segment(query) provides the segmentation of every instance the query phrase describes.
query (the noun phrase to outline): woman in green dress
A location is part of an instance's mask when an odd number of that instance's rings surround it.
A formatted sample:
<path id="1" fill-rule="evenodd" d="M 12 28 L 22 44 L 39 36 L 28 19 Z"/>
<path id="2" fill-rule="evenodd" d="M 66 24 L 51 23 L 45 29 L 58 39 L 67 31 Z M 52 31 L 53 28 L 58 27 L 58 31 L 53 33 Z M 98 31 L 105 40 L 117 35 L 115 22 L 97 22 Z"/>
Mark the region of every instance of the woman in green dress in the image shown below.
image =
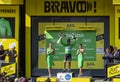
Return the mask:
<path id="1" fill-rule="evenodd" d="M 83 61 L 83 57 L 84 49 L 81 43 L 79 46 L 79 50 L 78 48 L 76 55 L 78 55 L 78 62 L 79 72 L 78 76 L 81 76 L 82 74 Z"/>
<path id="2" fill-rule="evenodd" d="M 53 63 L 53 55 L 55 54 L 55 50 L 52 46 L 52 43 L 49 43 L 49 48 L 47 48 L 47 63 L 48 69 L 49 77 L 51 77 L 51 70 Z"/>

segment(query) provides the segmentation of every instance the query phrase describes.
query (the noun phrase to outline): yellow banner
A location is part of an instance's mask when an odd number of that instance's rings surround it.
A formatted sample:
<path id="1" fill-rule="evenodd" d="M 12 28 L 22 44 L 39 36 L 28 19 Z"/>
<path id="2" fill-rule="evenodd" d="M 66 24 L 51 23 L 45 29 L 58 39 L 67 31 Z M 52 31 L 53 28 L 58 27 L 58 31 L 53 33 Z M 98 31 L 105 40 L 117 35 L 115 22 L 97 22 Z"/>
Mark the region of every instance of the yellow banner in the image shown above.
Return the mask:
<path id="1" fill-rule="evenodd" d="M 113 4 L 117 4 L 118 5 L 119 4 L 120 6 L 120 0 L 113 0 Z"/>
<path id="2" fill-rule="evenodd" d="M 98 15 L 102 14 L 103 16 L 104 12 L 104 8 L 103 7 L 105 6 L 100 6 L 104 4 L 104 1 L 98 0 L 37 0 L 36 6 L 37 5 L 38 5 L 36 9 L 38 15 L 55 15 L 60 16 L 58 15 L 62 16 L 60 15 L 67 15 L 65 16 L 70 15 L 74 15 L 72 16 L 76 15 L 74 16 L 83 15 L 96 15 L 100 14 Z M 40 3 L 42 3 L 41 6 L 40 5 L 39 7 Z"/>
<path id="3" fill-rule="evenodd" d="M 46 27 L 46 30 L 63 30 L 65 28 L 61 27 Z"/>
<path id="4" fill-rule="evenodd" d="M 95 30 L 95 27 L 78 27 L 77 30 Z"/>
<path id="5" fill-rule="evenodd" d="M 1 73 L 5 72 L 7 74 L 4 76 L 8 76 L 16 73 L 16 64 L 14 64 L 16 63 L 12 64 L 1 67 Z"/>
<path id="6" fill-rule="evenodd" d="M 120 64 L 112 66 L 111 66 L 107 68 L 107 75 L 108 79 L 110 77 L 116 76 L 120 74 Z"/>
<path id="7" fill-rule="evenodd" d="M 18 4 L 19 5 L 25 3 L 23 1 L 25 0 L 0 0 L 0 4 Z"/>
<path id="8" fill-rule="evenodd" d="M 66 27 L 68 28 L 62 27 L 46 27 L 46 30 L 95 30 L 95 27 L 73 27 L 75 28 L 71 27 Z"/>

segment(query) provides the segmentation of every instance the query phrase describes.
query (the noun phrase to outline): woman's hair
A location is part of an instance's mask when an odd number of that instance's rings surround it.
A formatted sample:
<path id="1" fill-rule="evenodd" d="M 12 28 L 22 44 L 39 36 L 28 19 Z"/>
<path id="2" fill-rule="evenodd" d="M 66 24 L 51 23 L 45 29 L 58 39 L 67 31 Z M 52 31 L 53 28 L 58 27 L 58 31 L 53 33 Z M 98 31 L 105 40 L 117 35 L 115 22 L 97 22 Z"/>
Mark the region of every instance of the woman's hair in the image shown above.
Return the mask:
<path id="1" fill-rule="evenodd" d="M 81 45 L 82 47 L 82 44 L 78 44 Z"/>
<path id="2" fill-rule="evenodd" d="M 111 53 L 112 53 L 114 49 L 113 46 L 109 46 L 110 52 Z"/>

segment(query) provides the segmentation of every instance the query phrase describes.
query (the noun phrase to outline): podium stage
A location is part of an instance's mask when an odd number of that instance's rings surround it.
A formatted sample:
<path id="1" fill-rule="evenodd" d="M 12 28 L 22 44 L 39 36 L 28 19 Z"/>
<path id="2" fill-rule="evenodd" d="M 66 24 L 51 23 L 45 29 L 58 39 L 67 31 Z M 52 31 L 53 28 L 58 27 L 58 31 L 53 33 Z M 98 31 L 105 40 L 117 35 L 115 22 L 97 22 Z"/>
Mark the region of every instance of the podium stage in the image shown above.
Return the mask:
<path id="1" fill-rule="evenodd" d="M 74 73 L 72 72 L 68 72 L 62 73 L 64 72 L 59 72 L 58 74 L 57 72 L 57 77 L 50 77 L 50 82 L 91 82 L 92 77 L 86 76 L 77 77 L 73 77 L 74 75 Z M 36 78 L 36 82 L 47 82 L 45 81 L 49 78 L 47 76 L 45 77 L 38 77 Z"/>

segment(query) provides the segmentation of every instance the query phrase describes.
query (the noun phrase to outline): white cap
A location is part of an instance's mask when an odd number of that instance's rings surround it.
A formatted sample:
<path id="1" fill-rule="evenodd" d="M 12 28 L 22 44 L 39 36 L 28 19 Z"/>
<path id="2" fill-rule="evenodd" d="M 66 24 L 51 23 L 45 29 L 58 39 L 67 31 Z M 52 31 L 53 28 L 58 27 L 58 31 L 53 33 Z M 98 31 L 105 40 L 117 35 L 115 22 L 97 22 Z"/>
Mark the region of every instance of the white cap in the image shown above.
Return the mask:
<path id="1" fill-rule="evenodd" d="M 9 48 L 13 48 L 16 47 L 16 43 L 15 42 L 10 44 L 9 43 Z"/>
<path id="2" fill-rule="evenodd" d="M 2 42 L 0 42 L 0 47 L 2 44 Z"/>

